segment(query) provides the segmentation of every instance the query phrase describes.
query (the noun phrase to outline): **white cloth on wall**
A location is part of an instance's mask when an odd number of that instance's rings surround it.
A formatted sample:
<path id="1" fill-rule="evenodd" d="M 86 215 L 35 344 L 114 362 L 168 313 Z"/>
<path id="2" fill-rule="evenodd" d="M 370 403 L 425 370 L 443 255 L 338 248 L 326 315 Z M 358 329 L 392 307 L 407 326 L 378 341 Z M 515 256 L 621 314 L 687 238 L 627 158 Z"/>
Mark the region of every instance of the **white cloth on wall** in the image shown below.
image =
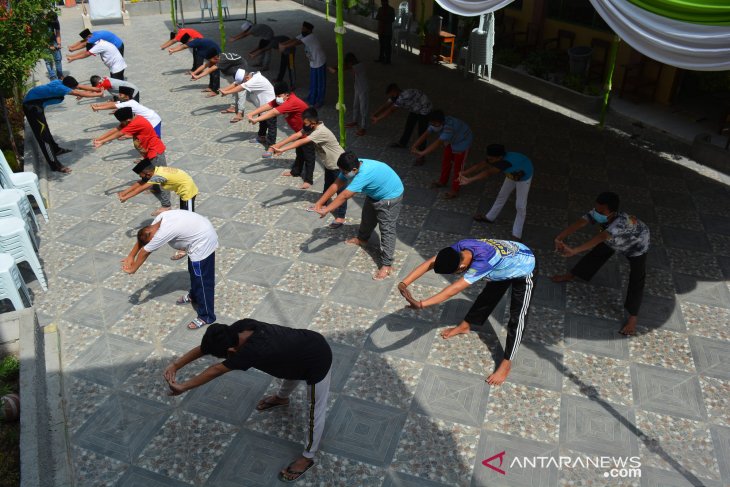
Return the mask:
<path id="1" fill-rule="evenodd" d="M 88 0 L 89 6 L 89 14 L 91 19 L 94 20 L 114 18 L 122 18 L 121 4 L 121 0 Z"/>
<path id="2" fill-rule="evenodd" d="M 515 0 L 437 0 L 438 3 L 445 9 L 455 14 L 465 16 L 473 17 L 498 10 L 513 2 Z"/>
<path id="3" fill-rule="evenodd" d="M 643 54 L 662 63 L 690 70 L 709 71 L 717 71 L 730 70 L 730 26 L 715 26 L 685 22 L 664 17 L 640 8 L 626 0 L 590 0 L 597 12 L 618 36 L 632 47 Z"/>

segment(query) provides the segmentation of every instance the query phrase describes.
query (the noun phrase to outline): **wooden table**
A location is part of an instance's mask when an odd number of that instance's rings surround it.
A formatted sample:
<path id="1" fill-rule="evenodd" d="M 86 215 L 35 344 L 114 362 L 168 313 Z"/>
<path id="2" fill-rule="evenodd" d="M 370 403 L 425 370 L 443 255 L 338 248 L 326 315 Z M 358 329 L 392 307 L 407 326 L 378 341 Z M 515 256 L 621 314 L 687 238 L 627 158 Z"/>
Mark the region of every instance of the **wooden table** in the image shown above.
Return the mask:
<path id="1" fill-rule="evenodd" d="M 441 51 L 445 45 L 449 51 L 449 56 L 440 55 L 440 61 L 448 63 L 453 63 L 454 52 L 455 46 L 455 41 L 456 35 L 452 34 L 445 31 L 440 31 L 439 34 Z"/>

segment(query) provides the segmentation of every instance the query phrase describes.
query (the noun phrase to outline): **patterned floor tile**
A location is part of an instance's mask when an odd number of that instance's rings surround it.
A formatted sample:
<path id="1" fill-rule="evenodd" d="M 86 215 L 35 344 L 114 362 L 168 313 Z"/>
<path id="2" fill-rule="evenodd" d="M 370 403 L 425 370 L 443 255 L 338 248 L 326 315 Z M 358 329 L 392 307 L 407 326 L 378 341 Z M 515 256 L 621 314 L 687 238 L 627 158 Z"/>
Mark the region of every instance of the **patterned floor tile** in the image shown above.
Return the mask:
<path id="1" fill-rule="evenodd" d="M 681 303 L 681 310 L 687 324 L 687 331 L 692 334 L 726 341 L 730 341 L 730 329 L 727 327 L 730 322 L 730 310 L 725 308 L 687 302 L 688 303 Z"/>
<path id="2" fill-rule="evenodd" d="M 207 480 L 219 460 L 238 432 L 238 428 L 209 418 L 184 411 L 180 411 L 170 416 L 140 455 L 138 465 L 153 472 L 182 481 L 200 485 Z M 190 462 L 190 458 L 196 458 L 196 462 Z"/>
<path id="3" fill-rule="evenodd" d="M 641 466 L 642 487 L 692 487 L 696 486 L 711 487 L 718 487 L 723 484 L 719 482 L 705 478 L 700 478 L 683 469 L 681 475 L 674 470 L 670 471 L 651 467 Z"/>
<path id="4" fill-rule="evenodd" d="M 722 479 L 726 485 L 730 479 L 730 453 L 730 428 L 714 425 L 711 428 L 712 437 Z"/>
<path id="5" fill-rule="evenodd" d="M 367 338 L 369 325 L 376 320 L 377 313 L 373 310 L 366 308 L 341 304 L 334 302 L 325 302 L 319 309 L 309 328 L 322 334 L 330 343 L 334 342 L 341 343 L 361 348 Z"/>
<path id="6" fill-rule="evenodd" d="M 642 365 L 631 365 L 631 371 L 633 387 L 633 397 L 635 405 L 639 408 L 664 414 L 670 414 L 698 420 L 704 420 L 707 416 L 698 379 L 695 375 L 680 371 Z"/>
<path id="7" fill-rule="evenodd" d="M 555 457 L 557 453 L 557 445 L 550 443 L 544 443 L 491 431 L 483 430 L 480 439 L 476 457 L 472 487 L 483 487 L 495 485 L 504 486 L 520 486 L 549 487 L 557 485 L 558 469 L 553 465 L 542 468 L 534 468 L 524 463 L 523 458 L 541 457 L 548 458 Z M 484 462 L 505 472 L 504 475 L 496 470 L 487 466 Z M 497 456 L 504 452 L 504 456 Z"/>
<path id="8" fill-rule="evenodd" d="M 294 259 L 298 257 L 301 252 L 301 245 L 304 239 L 301 234 L 276 229 L 272 229 L 267 232 L 252 249 L 253 251 L 264 254 L 272 255 L 289 259 Z"/>
<path id="9" fill-rule="evenodd" d="M 317 455 L 316 465 L 308 473 L 297 482 L 300 485 L 312 487 L 318 486 L 353 485 L 365 487 L 378 487 L 382 485 L 386 470 L 382 468 L 335 455 L 322 452 Z"/>
<path id="10" fill-rule="evenodd" d="M 709 339 L 701 337 L 691 336 L 689 340 L 698 374 L 724 379 L 730 379 L 730 342 Z"/>
<path id="11" fill-rule="evenodd" d="M 484 428 L 491 431 L 498 431 L 503 433 L 543 442 L 557 442 L 559 431 L 560 405 L 560 393 L 543 389 L 506 382 L 500 386 L 491 388 Z"/>
<path id="12" fill-rule="evenodd" d="M 266 231 L 265 227 L 257 225 L 238 222 L 229 222 L 216 229 L 219 238 L 219 242 L 223 245 L 246 250 L 252 248 L 262 238 Z"/>
<path id="13" fill-rule="evenodd" d="M 282 279 L 279 283 L 276 288 L 282 291 L 293 293 L 297 293 L 320 298 L 330 294 L 330 292 L 342 273 L 339 269 L 327 266 L 319 266 L 303 262 L 295 262 L 288 270 L 286 279 Z"/>
<path id="14" fill-rule="evenodd" d="M 115 387 L 124 382 L 134 370 L 142 364 L 154 347 L 150 344 L 115 335 L 105 334 L 99 338 L 82 353 L 79 358 L 68 366 L 68 372 L 82 378 L 110 387 Z"/>
<path id="15" fill-rule="evenodd" d="M 266 288 L 226 279 L 217 283 L 215 297 L 215 307 L 217 315 L 240 318 L 246 317 L 251 314 L 267 294 Z"/>
<path id="16" fill-rule="evenodd" d="M 715 256 L 709 253 L 703 253 L 695 250 L 676 249 L 668 248 L 667 252 L 673 271 L 705 279 L 716 280 L 723 279 Z M 707 248 L 707 252 L 711 250 Z"/>
<path id="17" fill-rule="evenodd" d="M 379 466 L 387 466 L 391 462 L 401 430 L 406 419 L 406 413 L 398 409 L 353 398 L 344 395 L 339 397 L 328 417 L 322 444 L 325 451 L 341 456 Z"/>
<path id="18" fill-rule="evenodd" d="M 439 482 L 431 481 L 426 479 L 403 473 L 392 471 L 394 470 L 387 470 L 385 481 L 382 485 L 382 487 L 446 487 L 449 485 Z"/>
<path id="19" fill-rule="evenodd" d="M 164 405 L 125 394 L 115 394 L 99 407 L 83 425 L 78 429 L 73 437 L 74 444 L 120 461 L 127 462 L 134 461 L 170 414 L 170 410 Z"/>
<path id="20" fill-rule="evenodd" d="M 269 323 L 273 323 L 296 328 L 308 328 L 310 325 L 317 310 L 321 304 L 320 300 L 312 297 L 275 290 L 272 290 L 264 297 L 256 308 L 251 317 Z"/>
<path id="21" fill-rule="evenodd" d="M 409 320 L 399 316 L 387 315 L 374 323 L 370 330 L 370 334 L 365 345 L 366 349 L 374 352 L 385 353 L 417 361 L 424 361 L 428 355 L 434 338 L 433 329 L 429 323 Z"/>
<path id="22" fill-rule="evenodd" d="M 443 483 L 454 486 L 468 486 L 470 483 L 480 429 L 412 413 L 407 418 L 391 467 L 394 470 L 406 473 L 418 472 L 419 476 L 429 480 Z M 449 451 L 449 456 L 443 453 Z"/>
<path id="23" fill-rule="evenodd" d="M 678 369 L 692 372 L 695 368 L 687 334 L 664 330 L 648 330 L 638 327 L 638 333 L 629 340 L 630 356 L 633 362 L 649 365 L 653 365 L 671 369 Z"/>
<path id="24" fill-rule="evenodd" d="M 649 295 L 645 295 L 642 301 L 642 306 L 639 315 L 639 325 L 649 329 L 657 329 L 668 330 L 678 332 L 687 332 L 687 328 L 682 313 L 680 304 L 675 298 L 665 298 Z M 673 293 L 669 293 L 665 296 L 673 296 Z"/>
<path id="25" fill-rule="evenodd" d="M 415 393 L 421 376 L 422 364 L 413 361 L 376 353 L 364 350 L 360 354 L 343 389 L 344 394 L 373 402 L 403 409 L 408 409 Z"/>
<path id="26" fill-rule="evenodd" d="M 492 333 L 487 334 L 474 332 L 457 336 L 446 340 L 441 337 L 441 330 L 436 330 L 431 336 L 433 343 L 428 359 L 431 364 L 459 371 L 486 376 L 492 373 L 496 368 L 498 362 L 502 359 L 503 351 L 496 336 Z"/>
<path id="27" fill-rule="evenodd" d="M 721 477 L 716 459 L 710 430 L 706 423 L 698 422 L 687 419 L 636 410 L 636 426 L 641 432 L 641 449 L 642 465 L 672 470 L 676 469 L 675 463 L 679 463 L 682 468 L 697 476 L 717 480 Z"/>
<path id="28" fill-rule="evenodd" d="M 576 351 L 568 350 L 564 356 L 564 366 L 563 393 L 595 398 L 617 404 L 628 406 L 632 406 L 631 391 L 631 380 L 629 364 L 623 361 L 611 358 L 585 354 Z"/>
<path id="29" fill-rule="evenodd" d="M 596 467 L 589 463 L 588 456 L 566 448 L 561 448 L 558 454 L 562 457 L 566 457 L 577 462 L 570 467 L 561 468 L 558 475 L 559 477 L 558 485 L 566 487 L 571 486 L 606 486 L 619 485 L 622 487 L 640 487 L 644 473 L 643 466 L 639 462 L 638 472 L 626 472 L 623 477 L 617 477 L 622 473 L 619 471 L 614 471 L 615 478 L 610 478 L 611 472 L 611 468 L 601 468 L 600 464 Z M 626 465 L 633 465 L 631 460 L 635 460 L 639 457 L 630 457 L 618 454 L 611 456 L 609 462 L 626 462 Z M 630 478 L 628 475 L 634 475 Z"/>
<path id="30" fill-rule="evenodd" d="M 724 282 L 719 282 L 715 279 L 706 280 L 691 276 L 679 274 L 674 275 L 676 291 L 681 297 L 681 300 L 711 306 L 718 306 L 726 308 L 730 308 L 730 293 Z"/>
<path id="31" fill-rule="evenodd" d="M 599 317 L 606 319 L 620 319 L 623 315 L 623 292 L 616 289 L 611 289 L 595 286 L 585 283 L 573 282 L 575 283 L 568 283 L 566 289 L 566 308 L 576 314 Z"/>
<path id="32" fill-rule="evenodd" d="M 480 427 L 484 418 L 488 397 L 489 389 L 482 376 L 476 375 L 459 373 L 452 370 L 438 367 L 428 366 L 424 370 L 411 409 L 418 413 L 461 424 Z"/>
<path id="33" fill-rule="evenodd" d="M 722 380 L 710 377 L 700 377 L 700 383 L 703 393 L 704 402 L 707 408 L 709 421 L 723 425 L 730 425 L 730 381 L 726 380 Z"/>
<path id="34" fill-rule="evenodd" d="M 565 343 L 568 348 L 590 354 L 602 355 L 620 359 L 629 359 L 628 339 L 618 333 L 618 324 L 612 321 L 567 314 L 566 319 L 566 325 L 565 332 L 566 336 Z"/>
<path id="35" fill-rule="evenodd" d="M 377 281 L 373 280 L 370 274 L 362 274 L 358 272 L 346 271 L 341 274 L 329 295 L 329 299 L 342 304 L 358 306 L 376 310 L 380 310 L 388 298 L 391 292 L 393 284 L 393 280 Z M 375 272 L 374 266 L 371 272 Z"/>
<path id="36" fill-rule="evenodd" d="M 190 485 L 188 484 L 147 470 L 132 466 L 126 472 L 120 479 L 117 485 L 120 487 L 184 487 Z"/>
<path id="37" fill-rule="evenodd" d="M 279 257 L 251 252 L 249 252 L 240 259 L 231 269 L 226 276 L 229 279 L 265 287 L 273 287 L 284 276 L 292 265 L 292 261 Z"/>
<path id="38" fill-rule="evenodd" d="M 74 467 L 74 475 L 77 482 L 81 485 L 92 485 L 108 487 L 116 485 L 118 481 L 129 467 L 129 465 L 114 459 L 77 446 L 73 446 L 71 454 Z"/>

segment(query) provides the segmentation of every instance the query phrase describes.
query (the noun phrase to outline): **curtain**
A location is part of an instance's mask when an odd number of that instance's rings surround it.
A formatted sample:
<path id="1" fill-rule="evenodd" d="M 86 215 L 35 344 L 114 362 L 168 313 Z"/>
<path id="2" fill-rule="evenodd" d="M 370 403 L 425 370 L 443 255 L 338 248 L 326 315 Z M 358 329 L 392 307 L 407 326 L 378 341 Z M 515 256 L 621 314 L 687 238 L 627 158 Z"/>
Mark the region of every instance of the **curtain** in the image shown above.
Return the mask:
<path id="1" fill-rule="evenodd" d="M 635 49 L 645 55 L 663 63 L 685 69 L 703 71 L 715 71 L 730 70 L 730 26 L 714 25 L 686 22 L 662 16 L 643 9 L 626 0 L 590 0 L 594 8 L 616 34 Z M 667 5 L 671 2 L 665 0 L 663 4 Z M 708 3 L 708 0 L 694 3 Z M 693 3 L 685 0 L 684 4 Z"/>
<path id="2" fill-rule="evenodd" d="M 436 0 L 443 8 L 452 13 L 463 16 L 472 17 L 495 11 L 504 7 L 515 0 Z"/>
<path id="3" fill-rule="evenodd" d="M 122 16 L 120 0 L 89 0 L 89 13 L 91 20 L 95 20 L 115 18 L 121 18 Z"/>

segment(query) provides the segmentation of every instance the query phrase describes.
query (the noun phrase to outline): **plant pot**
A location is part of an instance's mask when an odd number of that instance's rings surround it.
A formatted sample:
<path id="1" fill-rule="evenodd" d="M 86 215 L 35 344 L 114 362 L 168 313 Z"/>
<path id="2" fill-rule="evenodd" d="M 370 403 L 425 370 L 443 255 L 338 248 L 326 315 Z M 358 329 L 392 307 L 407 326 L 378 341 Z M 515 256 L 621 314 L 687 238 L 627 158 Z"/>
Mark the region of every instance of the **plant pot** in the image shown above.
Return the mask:
<path id="1" fill-rule="evenodd" d="M 65 7 L 69 8 L 77 6 L 76 5 L 76 0 L 64 0 L 64 3 Z"/>
<path id="2" fill-rule="evenodd" d="M 433 60 L 436 53 L 436 49 L 434 47 L 425 45 L 421 45 L 419 48 L 419 52 L 420 52 L 419 56 L 421 64 L 433 64 Z"/>

